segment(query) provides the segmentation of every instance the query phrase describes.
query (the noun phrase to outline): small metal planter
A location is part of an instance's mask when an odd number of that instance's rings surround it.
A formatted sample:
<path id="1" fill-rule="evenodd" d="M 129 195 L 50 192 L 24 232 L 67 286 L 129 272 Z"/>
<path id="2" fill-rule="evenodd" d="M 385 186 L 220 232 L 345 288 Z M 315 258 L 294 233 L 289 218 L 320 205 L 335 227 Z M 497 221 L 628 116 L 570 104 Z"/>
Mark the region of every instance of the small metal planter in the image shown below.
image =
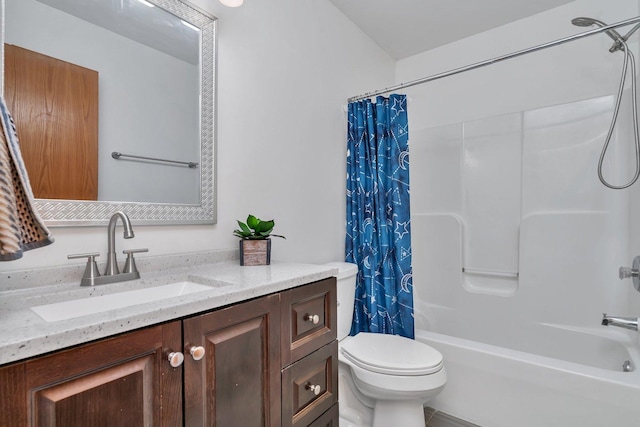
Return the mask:
<path id="1" fill-rule="evenodd" d="M 270 265 L 271 245 L 271 239 L 254 240 L 248 239 L 243 239 L 239 241 L 240 261 L 240 265 L 243 266 Z"/>

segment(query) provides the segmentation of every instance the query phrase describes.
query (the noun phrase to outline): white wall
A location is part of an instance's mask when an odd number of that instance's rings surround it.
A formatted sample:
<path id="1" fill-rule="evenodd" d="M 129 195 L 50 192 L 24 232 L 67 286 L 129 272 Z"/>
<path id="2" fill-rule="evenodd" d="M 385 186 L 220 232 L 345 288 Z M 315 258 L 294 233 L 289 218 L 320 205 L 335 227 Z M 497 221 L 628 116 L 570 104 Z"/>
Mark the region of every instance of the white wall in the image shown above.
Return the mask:
<path id="1" fill-rule="evenodd" d="M 276 220 L 276 233 L 287 235 L 287 240 L 274 239 L 273 259 L 307 262 L 326 262 L 344 258 L 345 174 L 346 117 L 343 108 L 349 96 L 391 84 L 394 76 L 394 61 L 365 36 L 329 2 L 322 0 L 301 1 L 295 0 L 246 1 L 243 7 L 233 9 L 222 6 L 215 0 L 200 0 L 192 2 L 218 17 L 217 156 L 218 224 L 211 226 L 134 226 L 136 238 L 125 242 L 118 234 L 117 248 L 149 247 L 147 256 L 238 247 L 237 239 L 232 236 L 236 218 L 244 220 L 249 213 Z M 66 264 L 66 254 L 100 250 L 104 260 L 107 244 L 105 227 L 52 229 L 57 242 L 48 247 L 27 252 L 21 260 L 0 265 L 2 272 Z"/>
<path id="2" fill-rule="evenodd" d="M 611 39 L 603 35 L 586 38 L 408 89 L 407 93 L 411 98 L 427 100 L 410 104 L 410 117 L 421 117 L 420 121 L 412 120 L 412 128 L 464 121 L 553 105 L 605 95 L 616 91 L 623 59 L 620 53 L 610 54 Z M 591 29 L 573 26 L 570 19 L 580 16 L 589 16 L 611 23 L 638 16 L 637 0 L 577 0 L 568 4 L 397 62 L 396 82 L 405 82 L 510 53 L 582 32 Z M 638 34 L 631 41 L 633 48 L 638 46 Z"/>
<path id="3" fill-rule="evenodd" d="M 115 160 L 110 156 L 113 151 L 136 155 L 199 162 L 199 121 L 198 92 L 199 72 L 196 66 L 41 3 L 34 0 L 6 0 L 6 13 L 9 18 L 5 26 L 5 42 L 60 59 L 96 71 L 99 79 L 99 109 L 98 200 L 197 203 L 200 197 L 198 189 L 200 179 L 198 170 L 167 165 Z"/>
<path id="4" fill-rule="evenodd" d="M 437 325 L 437 313 L 445 306 L 470 319 L 461 329 L 487 335 L 505 318 L 527 322 L 554 322 L 598 328 L 601 311 L 631 316 L 634 299 L 640 299 L 629 283 L 617 280 L 617 266 L 630 263 L 629 198 L 636 189 L 617 192 L 606 189 L 597 181 L 596 165 L 611 114 L 611 105 L 601 111 L 597 100 L 573 104 L 569 109 L 560 105 L 616 93 L 624 55 L 607 52 L 612 40 L 601 34 L 465 73 L 408 89 L 410 123 L 414 285 L 418 297 L 417 324 L 446 332 L 452 325 Z M 610 23 L 638 16 L 637 0 L 577 0 L 572 3 L 397 62 L 396 82 L 409 81 L 586 31 L 569 23 L 573 17 L 590 16 Z M 478 245 L 472 262 L 498 265 L 494 270 L 519 271 L 518 279 L 471 278 L 461 273 L 462 264 L 468 263 Z M 616 142 L 632 144 L 628 107 L 620 117 Z M 604 173 L 617 183 L 627 178 L 618 173 L 629 165 L 619 163 Z M 614 142 L 608 160 L 630 158 L 623 147 Z M 485 129 L 486 125 L 497 120 L 503 124 Z M 631 45 L 637 51 L 637 34 Z"/>

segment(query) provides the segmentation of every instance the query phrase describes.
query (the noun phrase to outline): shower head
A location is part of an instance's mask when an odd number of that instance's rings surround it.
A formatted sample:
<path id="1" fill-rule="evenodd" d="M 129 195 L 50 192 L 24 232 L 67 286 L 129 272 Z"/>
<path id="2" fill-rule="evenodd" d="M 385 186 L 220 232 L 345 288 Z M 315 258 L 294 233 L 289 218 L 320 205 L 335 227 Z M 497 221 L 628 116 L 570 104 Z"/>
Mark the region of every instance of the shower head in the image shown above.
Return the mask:
<path id="1" fill-rule="evenodd" d="M 588 27 L 594 25 L 601 27 L 608 26 L 603 22 L 594 18 L 584 17 L 579 17 L 572 19 L 571 24 L 582 27 Z M 609 29 L 604 32 L 616 42 L 625 41 L 624 37 L 620 35 L 617 31 L 613 29 Z"/>
<path id="2" fill-rule="evenodd" d="M 574 25 L 582 27 L 588 27 L 594 25 L 599 24 L 599 26 L 604 26 L 605 24 L 601 21 L 592 18 L 584 17 L 579 17 L 572 19 L 571 23 Z"/>

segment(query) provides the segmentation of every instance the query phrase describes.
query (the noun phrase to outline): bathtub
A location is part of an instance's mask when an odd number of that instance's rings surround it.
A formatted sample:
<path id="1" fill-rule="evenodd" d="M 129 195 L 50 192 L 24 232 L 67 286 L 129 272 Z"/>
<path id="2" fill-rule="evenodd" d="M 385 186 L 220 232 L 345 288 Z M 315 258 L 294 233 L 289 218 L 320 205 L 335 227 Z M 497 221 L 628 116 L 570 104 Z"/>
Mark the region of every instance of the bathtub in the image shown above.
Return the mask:
<path id="1" fill-rule="evenodd" d="M 611 328 L 580 328 L 549 324 L 540 324 L 510 334 L 506 331 L 514 324 L 503 323 L 502 331 L 493 334 L 494 340 L 491 344 L 420 329 L 416 329 L 416 339 L 437 349 L 443 354 L 448 375 L 448 382 L 444 390 L 427 405 L 484 427 L 635 427 L 640 425 L 640 360 L 637 348 L 637 334 Z M 623 373 L 622 365 L 628 359 L 636 370 Z M 512 340 L 514 334 L 520 335 L 518 340 Z"/>

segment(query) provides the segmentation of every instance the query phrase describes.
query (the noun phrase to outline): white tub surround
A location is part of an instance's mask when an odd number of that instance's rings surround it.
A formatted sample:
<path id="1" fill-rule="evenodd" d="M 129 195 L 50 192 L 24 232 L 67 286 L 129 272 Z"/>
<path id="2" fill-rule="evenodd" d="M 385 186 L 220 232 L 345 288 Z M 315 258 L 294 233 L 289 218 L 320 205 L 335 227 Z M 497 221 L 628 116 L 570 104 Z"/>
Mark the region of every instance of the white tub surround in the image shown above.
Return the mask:
<path id="1" fill-rule="evenodd" d="M 607 339 L 592 335 L 593 347 L 602 347 L 602 352 L 592 355 L 592 359 L 602 355 L 603 360 L 590 363 L 599 367 L 558 359 L 421 330 L 416 330 L 416 339 L 438 349 L 443 355 L 449 375 L 447 385 L 441 393 L 428 404 L 434 408 L 482 426 L 503 427 L 578 427 L 599 427 L 606 426 L 629 427 L 636 426 L 640 417 L 640 371 L 622 372 L 621 363 L 616 371 L 609 368 L 618 354 L 614 354 L 607 358 L 605 353 L 610 344 L 604 343 Z M 546 348 L 560 346 L 567 352 L 571 350 L 573 342 L 571 332 L 567 332 L 564 346 L 547 340 Z M 617 345 L 629 349 L 632 364 L 637 363 L 637 354 L 629 343 L 622 340 Z M 575 359 L 580 360 L 584 346 L 576 345 Z M 578 344 L 589 337 L 573 332 Z M 539 340 L 535 343 L 543 348 L 546 344 Z"/>
<path id="2" fill-rule="evenodd" d="M 338 270 L 330 267 L 306 264 L 273 262 L 270 266 L 240 267 L 237 260 L 237 250 L 233 250 L 147 258 L 141 259 L 138 264 L 142 279 L 121 283 L 91 287 L 79 287 L 84 264 L 75 266 L 6 273 L 1 273 L 2 282 L 0 294 L 0 365 L 128 331 L 187 316 L 302 285 L 336 275 Z M 47 322 L 34 312 L 31 307 L 84 298 L 89 298 L 186 281 L 210 287 L 204 291 L 178 296 L 54 322 Z"/>
<path id="3" fill-rule="evenodd" d="M 614 98 L 605 96 L 469 122 L 451 124 L 414 132 L 412 162 L 429 166 L 413 179 L 412 224 L 414 266 L 414 305 L 416 316 L 416 337 L 442 352 L 450 376 L 446 389 L 429 404 L 434 408 L 483 426 L 502 427 L 566 427 L 635 426 L 640 415 L 640 371 L 622 372 L 626 360 L 637 370 L 640 350 L 637 333 L 600 325 L 603 312 L 618 316 L 636 315 L 629 304 L 639 298 L 630 281 L 619 282 L 618 267 L 631 264 L 629 233 L 630 215 L 628 193 L 611 191 L 599 183 L 596 173 L 597 159 L 609 124 Z M 616 182 L 626 181 L 628 152 L 618 145 L 618 151 L 612 151 L 605 166 L 605 176 L 616 175 Z M 628 140 L 628 125 L 616 131 L 615 137 L 622 142 Z"/>

